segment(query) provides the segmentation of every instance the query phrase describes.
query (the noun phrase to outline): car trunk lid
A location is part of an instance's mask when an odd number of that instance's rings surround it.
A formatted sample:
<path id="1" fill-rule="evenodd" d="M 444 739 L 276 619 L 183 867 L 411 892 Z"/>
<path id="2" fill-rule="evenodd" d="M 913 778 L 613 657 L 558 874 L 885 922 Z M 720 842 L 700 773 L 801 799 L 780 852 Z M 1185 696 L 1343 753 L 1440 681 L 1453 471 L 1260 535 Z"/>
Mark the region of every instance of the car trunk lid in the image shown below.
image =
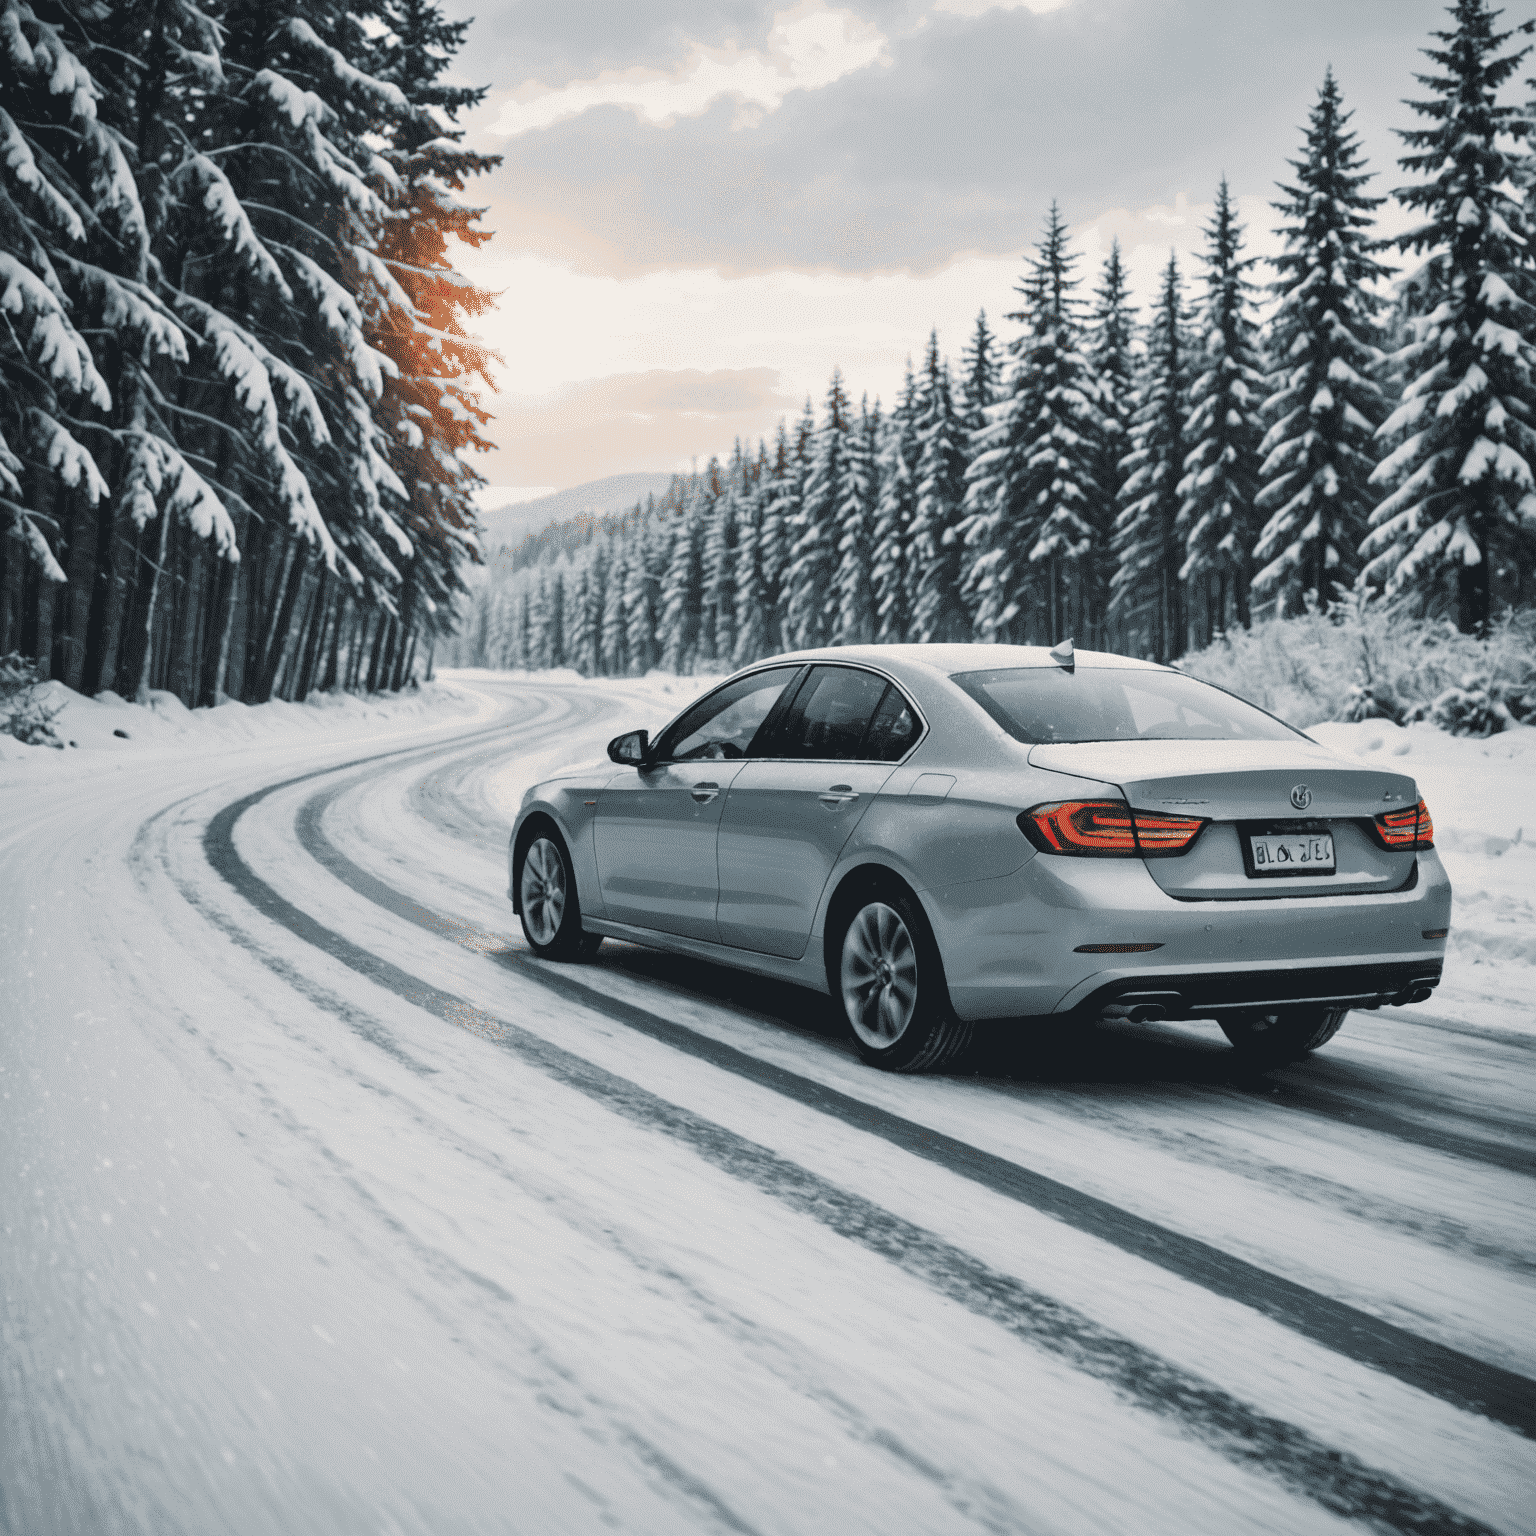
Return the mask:
<path id="1" fill-rule="evenodd" d="M 1372 767 L 1350 765 L 1317 744 L 1300 737 L 1295 741 L 1115 741 L 1035 746 L 1029 751 L 1031 766 L 1098 780 L 1114 787 L 1135 809 L 1208 818 L 1213 822 L 1184 856 L 1147 859 L 1147 868 L 1165 892 L 1184 899 L 1231 899 L 1354 894 L 1400 887 L 1413 872 L 1414 854 L 1381 848 L 1368 826 L 1380 812 L 1414 805 L 1418 793 L 1412 777 Z M 1253 874 L 1251 837 L 1325 831 L 1333 840 L 1336 868 L 1332 874 L 1265 876 Z"/>

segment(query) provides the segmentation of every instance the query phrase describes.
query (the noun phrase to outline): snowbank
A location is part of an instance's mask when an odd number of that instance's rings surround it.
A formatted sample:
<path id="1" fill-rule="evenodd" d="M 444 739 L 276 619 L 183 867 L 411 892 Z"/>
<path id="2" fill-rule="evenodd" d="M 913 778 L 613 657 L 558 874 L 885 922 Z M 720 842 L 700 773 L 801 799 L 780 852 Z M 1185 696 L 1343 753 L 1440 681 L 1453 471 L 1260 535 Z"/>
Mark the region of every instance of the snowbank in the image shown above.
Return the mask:
<path id="1" fill-rule="evenodd" d="M 148 706 L 131 703 L 108 691 L 91 698 L 54 681 L 39 685 L 34 694 L 54 713 L 53 728 L 63 747 L 25 745 L 0 732 L 0 784 L 35 781 L 39 776 L 84 776 L 161 757 L 171 759 L 258 747 L 315 745 L 460 722 L 470 724 L 497 711 L 499 703 L 470 688 L 444 680 L 392 695 L 313 694 L 304 704 L 278 700 L 252 707 L 232 700 L 215 707 L 189 710 L 174 693 L 152 689 Z"/>
<path id="2" fill-rule="evenodd" d="M 1310 726 L 1307 734 L 1342 757 L 1377 761 L 1414 777 L 1435 821 L 1435 843 L 1452 881 L 1455 897 L 1445 980 L 1429 1009 L 1475 1022 L 1492 1019 L 1488 1004 L 1497 1009 L 1499 1026 L 1536 1029 L 1536 811 L 1536 729 L 1520 726 L 1486 739 L 1451 736 L 1424 722 L 1404 728 L 1384 720 L 1351 724 L 1332 722 Z"/>

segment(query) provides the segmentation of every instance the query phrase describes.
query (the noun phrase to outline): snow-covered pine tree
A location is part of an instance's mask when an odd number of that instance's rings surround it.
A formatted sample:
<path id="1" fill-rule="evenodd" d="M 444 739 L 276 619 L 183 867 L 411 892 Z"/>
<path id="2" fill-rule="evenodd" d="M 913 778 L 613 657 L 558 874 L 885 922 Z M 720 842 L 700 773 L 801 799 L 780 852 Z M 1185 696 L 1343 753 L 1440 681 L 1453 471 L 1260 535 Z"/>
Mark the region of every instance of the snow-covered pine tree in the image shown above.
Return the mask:
<path id="1" fill-rule="evenodd" d="M 730 661 L 733 666 L 741 667 L 769 653 L 767 627 L 770 610 L 763 577 L 762 533 L 765 505 L 771 487 L 771 470 L 764 451 L 754 472 L 754 483 L 740 499 L 737 510 L 735 570 L 734 574 L 737 623 L 734 648 Z"/>
<path id="2" fill-rule="evenodd" d="M 1292 161 L 1296 184 L 1279 186 L 1285 200 L 1272 205 L 1288 220 L 1277 229 L 1286 250 L 1272 261 L 1281 276 L 1271 287 L 1279 302 L 1269 327 L 1270 396 L 1263 410 L 1271 425 L 1260 447 L 1262 487 L 1254 505 L 1267 519 L 1254 550 L 1254 593 L 1274 596 L 1279 612 L 1299 610 L 1306 592 L 1326 606 L 1334 584 L 1352 585 L 1375 497 L 1367 484 L 1375 465 L 1373 436 L 1388 410 L 1375 375 L 1382 363 L 1379 284 L 1390 272 L 1374 255 L 1382 243 L 1371 237 L 1375 209 L 1385 200 L 1362 191 L 1370 179 L 1330 67 L 1309 117 L 1303 158 Z"/>
<path id="3" fill-rule="evenodd" d="M 600 625 L 600 674 L 619 678 L 628 672 L 627 630 L 625 605 L 630 554 L 630 541 L 622 532 L 608 536 L 609 545 L 607 575 Z"/>
<path id="4" fill-rule="evenodd" d="M 1095 494 L 1091 503 L 1092 552 L 1083 565 L 1084 608 L 1086 620 L 1085 644 L 1103 648 L 1108 627 L 1111 583 L 1115 569 L 1114 534 L 1125 473 L 1120 466 L 1131 449 L 1130 424 L 1134 410 L 1136 381 L 1137 311 L 1130 298 L 1118 239 L 1114 239 L 1102 269 L 1085 348 L 1099 386 L 1100 427 L 1096 443 Z"/>
<path id="5" fill-rule="evenodd" d="M 1098 386 L 1081 348 L 1081 328 L 1066 227 L 1054 202 L 1021 291 L 1025 307 L 1007 318 L 1024 322 L 1025 333 L 1008 346 L 1016 365 L 1007 392 L 986 411 L 988 423 L 975 441 L 961 534 L 972 555 L 964 594 L 974 610 L 977 634 L 986 639 L 1061 639 L 1082 611 L 1078 562 L 1092 553 L 1094 529 L 1088 515 L 1096 488 L 1094 450 L 1099 431 Z"/>
<path id="6" fill-rule="evenodd" d="M 909 565 L 909 545 L 916 492 L 916 472 L 919 450 L 916 427 L 918 405 L 917 388 L 909 358 L 900 401 L 885 424 L 879 448 L 879 494 L 874 523 L 871 580 L 876 617 L 876 640 L 883 645 L 907 640 L 916 574 Z"/>
<path id="7" fill-rule="evenodd" d="M 835 368 L 829 385 L 822 424 L 812 440 L 799 508 L 791 526 L 793 540 L 786 582 L 788 588 L 786 639 L 795 649 L 828 645 L 836 616 L 833 582 L 837 558 L 838 515 L 849 424 L 848 403 L 840 369 Z"/>
<path id="8" fill-rule="evenodd" d="M 1428 311 L 1409 323 L 1414 340 L 1393 359 L 1407 377 L 1400 404 L 1379 430 L 1381 439 L 1398 444 L 1372 475 L 1376 484 L 1397 487 L 1376 509 L 1362 551 L 1368 558 L 1364 578 L 1433 602 L 1435 577 L 1443 572 L 1454 580 L 1457 623 L 1464 632 L 1484 633 L 1492 615 L 1494 562 L 1529 565 L 1536 552 L 1536 510 L 1533 354 L 1532 224 L 1518 190 L 1531 180 L 1521 143 L 1531 131 L 1527 115 L 1496 100 L 1530 51 L 1526 45 L 1504 52 L 1512 33 L 1495 31 L 1496 12 L 1483 0 L 1458 0 L 1450 9 L 1455 28 L 1432 34 L 1441 46 L 1424 49 L 1436 72 L 1416 76 L 1431 97 L 1409 103 L 1427 126 L 1398 132 L 1413 152 L 1400 162 L 1405 170 L 1429 178 L 1393 193 L 1399 202 L 1422 213 L 1424 222 L 1397 241 L 1403 251 L 1431 254 L 1418 279 Z"/>
<path id="9" fill-rule="evenodd" d="M 910 631 L 914 639 L 924 642 L 970 639 L 973 624 L 962 593 L 962 543 L 959 532 L 966 490 L 967 436 L 954 403 L 947 361 L 940 356 L 936 330 L 930 333 L 918 398 L 914 432 L 917 455 L 908 558 L 914 577 Z"/>
<path id="10" fill-rule="evenodd" d="M 695 476 L 684 489 L 674 515 L 667 566 L 658 599 L 657 636 L 662 670 L 678 674 L 691 673 L 697 656 L 703 595 L 703 548 L 706 512 L 710 499 L 707 484 Z"/>
<path id="11" fill-rule="evenodd" d="M 757 536 L 757 564 L 760 595 L 762 632 L 754 654 L 743 661 L 774 654 L 785 648 L 784 629 L 787 613 L 787 572 L 794 518 L 798 512 L 800 473 L 785 425 L 781 420 L 777 431 L 774 448 L 756 492 L 760 509 Z"/>
<path id="12" fill-rule="evenodd" d="M 586 558 L 576 561 L 566 578 L 566 619 L 565 651 L 567 664 L 586 677 L 596 675 L 597 630 L 593 620 L 592 567 Z"/>
<path id="13" fill-rule="evenodd" d="M 637 525 L 629 545 L 624 593 L 626 673 L 632 676 L 643 676 L 657 665 L 656 616 L 661 574 L 665 569 L 666 551 L 662 522 L 654 498 L 648 498 L 645 514 Z"/>
<path id="14" fill-rule="evenodd" d="M 1131 450 L 1119 467 L 1124 477 L 1114 535 L 1115 570 L 1111 583 L 1110 613 L 1124 644 L 1166 663 L 1183 652 L 1186 634 L 1182 584 L 1178 574 L 1184 558 L 1178 527 L 1183 472 L 1189 342 L 1182 282 L 1172 251 L 1146 334 L 1146 354 L 1140 367 L 1130 431 Z"/>
<path id="15" fill-rule="evenodd" d="M 238 559 L 235 531 L 222 500 L 187 456 L 185 418 L 176 418 L 144 385 L 151 372 L 169 380 L 189 358 L 186 333 L 166 304 L 153 247 L 166 199 L 146 205 L 135 170 L 138 151 L 158 146 L 167 128 L 146 91 L 200 71 L 200 84 L 216 89 L 221 82 L 216 29 L 191 1 L 103 8 L 83 0 L 64 0 L 38 13 L 18 0 L 5 0 L 0 42 L 0 305 L 11 318 L 0 337 L 0 512 L 10 538 L 0 538 L 0 652 L 21 647 L 74 685 L 109 686 L 116 681 L 116 656 L 130 621 L 120 593 L 137 576 L 132 546 L 144 524 L 159 516 L 156 591 L 172 526 L 190 549 L 210 540 L 226 562 Z M 98 563 L 104 547 L 123 579 L 104 625 Z M 131 22 L 159 53 L 152 65 L 110 45 Z M 103 628 L 114 659 L 110 676 L 98 683 Z M 159 618 L 154 604 L 136 627 L 146 637 Z M 218 226 L 221 210 L 207 206 L 197 212 L 206 226 Z M 95 459 L 91 448 L 114 444 L 123 449 Z M 182 661 L 182 645 L 161 650 Z M 55 604 L 68 578 L 62 611 Z"/>
<path id="16" fill-rule="evenodd" d="M 399 517 L 415 552 L 403 567 L 400 620 L 408 629 L 439 632 L 452 623 L 454 598 L 465 589 L 461 571 L 477 558 L 475 488 L 483 483 L 468 458 L 491 447 L 481 430 L 488 419 L 473 386 L 476 376 L 487 385 L 490 354 L 466 332 L 465 323 L 494 303 L 494 296 L 453 269 L 449 237 L 476 249 L 491 236 L 475 226 L 482 211 L 457 200 L 468 178 L 494 168 L 501 160 L 463 148 L 463 130 L 453 125 L 459 113 L 479 103 L 487 89 L 443 84 L 440 78 L 462 46 L 468 21 L 448 21 L 432 0 L 375 0 L 372 14 L 386 29 L 370 38 L 369 73 L 382 83 L 395 85 L 415 112 L 394 118 L 381 156 L 400 182 L 383 189 L 389 215 L 375 227 L 376 247 L 353 247 L 349 282 L 359 294 L 371 344 L 395 363 L 375 412 L 390 439 L 389 460 L 409 494 Z"/>
<path id="17" fill-rule="evenodd" d="M 963 429 L 969 438 L 986 425 L 986 410 L 998 396 L 1000 370 L 998 342 L 988 324 L 984 307 L 978 311 L 975 327 L 962 355 L 962 365 L 956 403 Z"/>
<path id="18" fill-rule="evenodd" d="M 739 508 L 745 474 L 738 443 L 733 462 L 725 475 L 723 489 L 706 507 L 702 559 L 702 590 L 699 659 L 718 668 L 729 668 L 735 651 L 737 621 L 736 568 Z"/>
<path id="19" fill-rule="evenodd" d="M 880 416 L 878 401 L 872 411 L 865 395 L 857 422 L 852 422 L 846 438 L 836 532 L 837 560 L 833 582 L 835 617 L 831 636 L 833 644 L 868 644 L 875 635 L 875 612 L 871 579 L 872 540 L 879 489 L 877 459 Z"/>
<path id="20" fill-rule="evenodd" d="M 1196 375 L 1190 387 L 1179 526 L 1185 545 L 1180 578 L 1186 585 L 1185 606 L 1191 648 L 1207 645 L 1215 631 L 1248 624 L 1253 549 L 1256 539 L 1254 500 L 1258 490 L 1259 446 L 1264 434 L 1259 412 L 1265 395 L 1256 338 L 1255 285 L 1248 275 L 1254 259 L 1242 257 L 1243 233 L 1225 176 L 1218 189 L 1213 217 L 1207 228 L 1206 291 L 1197 326 Z"/>

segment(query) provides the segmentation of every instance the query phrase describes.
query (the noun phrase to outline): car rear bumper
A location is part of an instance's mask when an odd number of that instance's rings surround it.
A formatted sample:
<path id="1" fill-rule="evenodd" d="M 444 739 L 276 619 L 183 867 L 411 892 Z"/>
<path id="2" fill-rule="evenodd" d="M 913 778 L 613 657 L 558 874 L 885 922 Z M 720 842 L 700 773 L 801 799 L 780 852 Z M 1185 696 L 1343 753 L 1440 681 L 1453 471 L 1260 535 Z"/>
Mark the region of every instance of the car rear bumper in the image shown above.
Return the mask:
<path id="1" fill-rule="evenodd" d="M 1094 988 L 1067 1010 L 1088 1018 L 1112 1017 L 1136 1020 L 1213 1018 L 1231 1020 L 1309 1006 L 1373 1009 L 1424 1001 L 1440 981 L 1443 961 L 1437 957 L 1411 961 L 1367 962 L 1349 966 L 1301 967 L 1187 974 L 1163 972 L 1121 978 Z"/>
<path id="2" fill-rule="evenodd" d="M 967 1020 L 1075 1014 L 1099 1001 L 1111 1008 L 1124 992 L 1168 991 L 1167 1017 L 1228 1017 L 1229 1009 L 1259 1011 L 1265 1001 L 1293 1007 L 1310 1001 L 1368 1008 L 1422 991 L 1438 977 L 1446 949 L 1442 933 L 1450 923 L 1451 887 L 1436 855 L 1422 854 L 1410 886 L 1390 893 L 1190 903 L 1163 892 L 1141 862 L 1035 858 L 1012 876 L 921 892 L 940 944 L 953 1006 Z M 1103 946 L 1154 945 L 1143 952 L 1104 953 Z"/>

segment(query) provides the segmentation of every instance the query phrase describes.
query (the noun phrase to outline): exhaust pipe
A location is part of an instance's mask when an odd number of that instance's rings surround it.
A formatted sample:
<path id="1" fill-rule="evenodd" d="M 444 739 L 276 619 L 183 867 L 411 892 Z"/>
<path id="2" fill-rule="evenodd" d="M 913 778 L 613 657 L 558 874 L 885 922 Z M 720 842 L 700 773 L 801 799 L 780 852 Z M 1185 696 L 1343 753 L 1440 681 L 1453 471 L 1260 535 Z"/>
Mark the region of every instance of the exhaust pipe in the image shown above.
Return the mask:
<path id="1" fill-rule="evenodd" d="M 1111 1004 L 1102 1009 L 1100 1016 L 1102 1020 L 1110 1021 L 1140 1023 L 1158 1021 L 1165 1017 L 1166 1011 L 1162 1006 L 1151 1004 L 1137 1004 L 1133 1005 Z"/>

